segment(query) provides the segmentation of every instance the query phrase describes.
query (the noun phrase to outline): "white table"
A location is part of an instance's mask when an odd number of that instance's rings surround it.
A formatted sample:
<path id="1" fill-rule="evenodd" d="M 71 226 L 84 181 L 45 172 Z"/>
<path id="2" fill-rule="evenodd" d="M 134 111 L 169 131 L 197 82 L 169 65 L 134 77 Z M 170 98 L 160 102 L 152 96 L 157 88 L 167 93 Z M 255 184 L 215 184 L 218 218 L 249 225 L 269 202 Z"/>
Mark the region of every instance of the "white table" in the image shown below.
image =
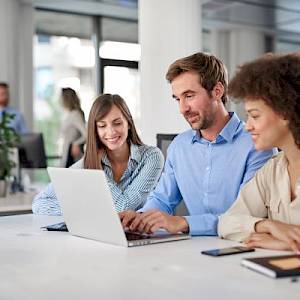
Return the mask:
<path id="1" fill-rule="evenodd" d="M 261 250 L 252 253 L 214 258 L 206 256 L 200 254 L 201 250 L 235 245 L 231 242 L 222 240 L 215 237 L 199 237 L 188 240 L 131 248 L 123 248 L 72 236 L 68 233 L 42 231 L 39 226 L 51 224 L 62 220 L 58 217 L 49 217 L 35 216 L 31 215 L 9 216 L 0 218 L 0 234 L 1 238 L 0 253 L 1 266 L 0 271 L 0 299 L 31 299 L 140 299 L 144 300 L 149 299 L 244 299 L 269 299 L 276 300 L 299 299 L 300 291 L 300 282 L 291 282 L 291 279 L 272 279 L 240 266 L 241 257 L 246 257 L 278 254 L 278 252 Z"/>

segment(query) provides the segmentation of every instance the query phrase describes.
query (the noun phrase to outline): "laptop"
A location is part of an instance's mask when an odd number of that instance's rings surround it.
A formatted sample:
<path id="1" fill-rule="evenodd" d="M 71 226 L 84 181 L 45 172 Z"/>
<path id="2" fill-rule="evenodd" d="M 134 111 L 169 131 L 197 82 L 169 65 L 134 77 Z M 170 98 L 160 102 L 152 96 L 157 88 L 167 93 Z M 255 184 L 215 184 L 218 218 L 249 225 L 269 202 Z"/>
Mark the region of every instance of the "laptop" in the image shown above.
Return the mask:
<path id="1" fill-rule="evenodd" d="M 69 232 L 73 235 L 95 240 L 106 243 L 128 247 L 145 245 L 164 242 L 182 240 L 190 238 L 188 234 L 178 233 L 180 234 L 170 234 L 165 231 L 159 231 L 150 235 L 128 232 L 124 232 L 119 216 L 115 209 L 114 204 L 110 190 L 108 186 L 104 171 L 100 170 L 61 168 L 48 167 L 48 172 L 58 199 L 60 203 L 64 218 L 66 224 Z"/>

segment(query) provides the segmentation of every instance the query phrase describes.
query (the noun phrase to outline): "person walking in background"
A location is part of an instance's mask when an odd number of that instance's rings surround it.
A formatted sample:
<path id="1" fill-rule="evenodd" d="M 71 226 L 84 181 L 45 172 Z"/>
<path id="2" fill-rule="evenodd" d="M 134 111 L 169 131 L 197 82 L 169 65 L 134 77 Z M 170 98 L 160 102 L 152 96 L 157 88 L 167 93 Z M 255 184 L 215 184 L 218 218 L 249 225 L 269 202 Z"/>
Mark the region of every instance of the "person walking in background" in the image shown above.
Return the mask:
<path id="1" fill-rule="evenodd" d="M 4 82 L 0 82 L 0 122 L 2 119 L 2 117 L 4 113 L 14 115 L 14 118 L 10 120 L 9 126 L 14 129 L 17 133 L 22 135 L 23 134 L 28 133 L 28 131 L 23 115 L 17 110 L 9 106 L 9 100 L 10 102 L 9 93 L 9 86 L 8 84 Z"/>
<path id="2" fill-rule="evenodd" d="M 72 168 L 97 169 L 104 171 L 111 191 L 117 213 L 126 209 L 136 210 L 142 207 L 148 195 L 156 185 L 161 174 L 164 162 L 163 155 L 157 147 L 148 146 L 143 144 L 137 133 L 133 119 L 128 107 L 123 99 L 118 95 L 105 94 L 98 97 L 95 101 L 90 111 L 88 123 L 86 151 L 82 159 L 72 166 Z M 36 214 L 61 215 L 61 210 L 58 199 L 56 197 L 52 184 L 49 184 L 45 191 L 36 196 L 33 202 L 32 211 Z M 101 194 L 98 199 L 101 200 Z"/>
<path id="3" fill-rule="evenodd" d="M 83 156 L 83 147 L 86 141 L 86 127 L 85 122 L 84 113 L 81 108 L 80 100 L 76 93 L 73 89 L 69 88 L 63 88 L 61 96 L 62 105 L 66 112 L 61 125 L 62 152 L 61 165 L 63 167 L 69 167 L 77 161 Z"/>
<path id="4" fill-rule="evenodd" d="M 300 254 L 300 58 L 300 54 L 276 55 L 269 54 L 252 62 L 243 65 L 232 80 L 229 86 L 229 93 L 236 98 L 243 100 L 248 116 L 246 128 L 251 134 L 257 150 L 265 150 L 277 147 L 282 150 L 278 155 L 269 160 L 241 190 L 236 201 L 228 211 L 220 217 L 218 231 L 220 237 L 237 241 L 244 241 L 247 246 L 280 250 L 292 250 Z"/>

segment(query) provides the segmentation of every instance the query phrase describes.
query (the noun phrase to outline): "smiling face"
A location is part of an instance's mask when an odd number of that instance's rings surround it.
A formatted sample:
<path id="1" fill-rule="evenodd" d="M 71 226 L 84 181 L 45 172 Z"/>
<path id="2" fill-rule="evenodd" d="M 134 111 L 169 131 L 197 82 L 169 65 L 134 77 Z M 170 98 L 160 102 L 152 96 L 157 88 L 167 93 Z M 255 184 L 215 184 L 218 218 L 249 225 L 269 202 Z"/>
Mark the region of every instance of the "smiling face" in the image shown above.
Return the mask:
<path id="1" fill-rule="evenodd" d="M 246 99 L 245 104 L 245 108 L 248 115 L 248 119 L 246 124 L 246 128 L 251 134 L 254 143 L 257 150 L 265 150 L 270 149 L 274 147 L 282 148 L 284 144 L 286 139 L 289 135 L 290 131 L 288 127 L 288 121 L 278 114 L 262 100 L 258 100 Z"/>
<path id="2" fill-rule="evenodd" d="M 96 123 L 98 135 L 102 143 L 106 146 L 108 150 L 114 151 L 122 148 L 122 146 L 126 145 L 126 141 L 128 136 L 128 131 L 129 127 L 128 123 L 126 119 L 120 110 L 116 105 L 113 105 L 111 109 L 108 114 Z"/>
<path id="3" fill-rule="evenodd" d="M 208 94 L 207 90 L 203 88 L 199 82 L 199 76 L 197 73 L 190 71 L 181 74 L 174 79 L 171 83 L 173 95 L 173 98 L 178 101 L 179 105 L 180 112 L 194 130 L 203 130 L 209 128 L 214 124 L 217 108 L 217 101 L 212 97 Z"/>

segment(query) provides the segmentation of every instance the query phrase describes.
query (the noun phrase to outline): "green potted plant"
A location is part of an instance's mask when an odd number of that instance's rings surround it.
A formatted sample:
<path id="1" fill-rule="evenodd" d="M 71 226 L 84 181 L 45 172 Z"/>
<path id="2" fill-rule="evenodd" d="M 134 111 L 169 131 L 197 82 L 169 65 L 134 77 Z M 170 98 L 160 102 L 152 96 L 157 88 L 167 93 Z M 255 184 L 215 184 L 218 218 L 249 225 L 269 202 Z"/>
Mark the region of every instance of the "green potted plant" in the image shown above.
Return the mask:
<path id="1" fill-rule="evenodd" d="M 14 129 L 9 126 L 10 122 L 15 116 L 14 114 L 10 114 L 3 112 L 2 115 L 2 119 L 0 123 L 0 197 L 5 197 L 7 192 L 8 180 L 11 175 L 11 171 L 16 165 L 12 158 L 13 153 L 13 149 L 16 148 L 16 144 L 20 141 L 20 136 L 16 133 Z"/>

